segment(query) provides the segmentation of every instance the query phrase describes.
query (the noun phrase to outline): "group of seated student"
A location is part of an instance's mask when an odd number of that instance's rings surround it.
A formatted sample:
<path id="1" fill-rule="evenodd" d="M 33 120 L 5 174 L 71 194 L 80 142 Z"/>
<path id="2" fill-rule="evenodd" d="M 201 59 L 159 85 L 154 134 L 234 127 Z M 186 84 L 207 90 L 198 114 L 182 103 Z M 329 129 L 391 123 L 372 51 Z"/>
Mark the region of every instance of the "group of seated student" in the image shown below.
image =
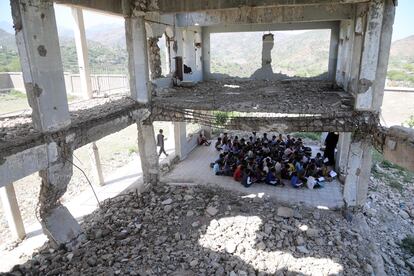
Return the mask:
<path id="1" fill-rule="evenodd" d="M 300 137 L 296 139 L 288 135 L 284 138 L 281 133 L 277 136 L 268 137 L 267 133 L 263 133 L 263 137 L 258 137 L 255 131 L 247 140 L 238 136 L 230 137 L 226 132 L 216 140 L 215 149 L 220 152 L 217 160 L 211 164 L 213 171 L 216 175 L 230 176 L 246 187 L 250 187 L 253 183 L 264 183 L 275 186 L 282 185 L 286 182 L 290 183 L 293 187 L 298 188 L 306 185 L 310 189 L 323 187 L 323 181 L 331 181 L 336 174 L 324 161 L 322 155 L 319 153 L 312 159 L 312 149 L 304 146 Z"/>

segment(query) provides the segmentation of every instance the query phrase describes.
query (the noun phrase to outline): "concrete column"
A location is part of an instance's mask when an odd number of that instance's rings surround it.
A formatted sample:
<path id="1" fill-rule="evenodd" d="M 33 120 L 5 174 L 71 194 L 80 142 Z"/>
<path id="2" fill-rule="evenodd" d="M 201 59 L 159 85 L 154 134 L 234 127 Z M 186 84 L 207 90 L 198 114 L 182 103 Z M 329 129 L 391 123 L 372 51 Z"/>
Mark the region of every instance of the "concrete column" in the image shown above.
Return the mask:
<path id="1" fill-rule="evenodd" d="M 179 155 L 180 160 L 181 160 L 185 159 L 186 155 L 185 149 L 186 137 L 186 123 L 184 122 L 174 122 L 174 132 L 175 148 L 175 152 L 178 157 Z"/>
<path id="2" fill-rule="evenodd" d="M 96 183 L 101 186 L 105 184 L 105 182 L 100 159 L 99 150 L 95 142 L 92 142 L 89 146 L 89 156 L 92 166 L 92 168 L 93 178 Z"/>
<path id="3" fill-rule="evenodd" d="M 88 99 L 92 99 L 93 95 L 92 90 L 92 84 L 91 80 L 89 63 L 88 58 L 88 52 L 87 43 L 84 24 L 83 13 L 81 8 L 72 7 L 72 14 L 74 21 L 74 29 L 76 49 L 78 61 L 78 65 L 81 83 L 82 94 L 83 98 Z M 100 161 L 98 148 L 95 142 L 92 142 L 89 147 L 89 153 L 90 159 L 92 163 L 92 169 L 95 181 L 100 185 L 104 185 L 104 180 L 101 163 Z"/>
<path id="4" fill-rule="evenodd" d="M 210 34 L 211 33 L 207 32 L 207 28 L 203 27 L 202 30 L 202 34 L 203 42 L 202 46 L 203 56 L 203 78 L 204 80 L 208 80 L 211 76 L 211 66 L 210 62 L 211 58 L 210 53 Z"/>
<path id="5" fill-rule="evenodd" d="M 385 0 L 384 14 L 381 33 L 380 42 L 380 47 L 378 57 L 378 64 L 375 81 L 373 87 L 375 94 L 373 101 L 373 109 L 377 111 L 381 109 L 384 93 L 384 90 L 388 65 L 389 56 L 392 39 L 393 27 L 395 15 L 395 6 L 393 0 Z"/>
<path id="6" fill-rule="evenodd" d="M 74 21 L 74 34 L 78 61 L 78 65 L 81 83 L 82 93 L 85 99 L 91 99 L 93 95 L 92 94 L 92 87 L 90 75 L 90 69 L 88 59 L 88 51 L 84 25 L 83 12 L 81 8 L 72 7 L 72 14 Z"/>
<path id="7" fill-rule="evenodd" d="M 359 79 L 355 105 L 358 110 L 374 110 L 373 106 L 374 92 L 374 82 L 376 81 L 376 77 L 378 65 L 380 45 L 382 26 L 384 7 L 384 0 L 374 0 L 369 3 L 369 8 L 365 33 L 363 50 L 361 60 Z"/>
<path id="8" fill-rule="evenodd" d="M 347 169 L 347 175 L 345 180 L 344 193 L 344 200 L 348 206 L 360 206 L 364 204 L 367 196 L 372 157 L 371 150 L 372 146 L 370 141 L 361 140 L 351 142 L 349 149 Z"/>
<path id="9" fill-rule="evenodd" d="M 349 147 L 351 142 L 351 136 L 352 134 L 348 132 L 349 133 L 339 133 L 339 138 L 337 146 L 336 159 L 335 157 L 336 163 L 335 167 L 341 181 L 344 181 L 344 177 L 346 176 L 346 172 L 348 160 Z"/>
<path id="10" fill-rule="evenodd" d="M 335 27 L 331 29 L 330 46 L 329 54 L 328 73 L 328 79 L 331 81 L 335 81 L 338 58 L 338 51 L 340 34 L 340 30 L 339 26 L 335 26 Z"/>
<path id="11" fill-rule="evenodd" d="M 160 53 L 160 49 L 158 45 L 159 37 L 152 37 L 148 39 L 148 45 L 149 65 L 151 74 L 151 78 L 152 80 L 162 77 L 161 58 Z"/>
<path id="12" fill-rule="evenodd" d="M 63 244 L 69 242 L 77 237 L 81 230 L 79 225 L 75 219 L 70 213 L 67 208 L 60 203 L 60 199 L 66 191 L 73 173 L 73 167 L 72 163 L 73 157 L 73 152 L 68 148 L 61 148 L 61 156 L 68 160 L 63 160 L 51 165 L 46 169 L 38 172 L 42 179 L 41 188 L 39 196 L 40 206 L 39 212 L 43 231 L 55 245 Z"/>
<path id="13" fill-rule="evenodd" d="M 48 1 L 38 0 L 17 0 L 11 2 L 13 20 L 16 31 L 16 40 L 18 48 L 25 86 L 29 103 L 32 109 L 32 115 L 34 127 L 41 131 L 54 131 L 66 127 L 70 124 L 70 120 L 61 57 L 53 3 Z"/>
<path id="14" fill-rule="evenodd" d="M 356 96 L 358 92 L 358 84 L 361 60 L 361 57 L 363 45 L 363 38 L 366 22 L 366 10 L 364 5 L 358 5 L 357 8 L 355 19 L 353 39 L 352 47 L 351 64 L 349 71 L 348 86 L 347 84 L 348 89 L 347 90 Z"/>
<path id="15" fill-rule="evenodd" d="M 16 197 L 14 188 L 13 183 L 0 188 L 0 196 L 4 213 L 8 222 L 9 227 L 13 238 L 23 240 L 26 235 L 23 222 L 21 215 Z"/>
<path id="16" fill-rule="evenodd" d="M 144 104 L 149 103 L 151 99 L 151 85 L 149 79 L 148 59 L 147 44 L 146 31 L 145 27 L 144 16 L 140 16 L 138 17 L 133 17 L 125 18 L 126 42 L 128 54 L 128 60 L 130 83 L 130 91 L 132 99 Z"/>
<path id="17" fill-rule="evenodd" d="M 137 122 L 138 136 L 138 149 L 140 157 L 143 174 L 143 178 L 145 187 L 152 185 L 157 183 L 159 179 L 159 166 L 157 150 L 155 139 L 155 135 L 153 125 L 151 121 L 151 123 Z"/>

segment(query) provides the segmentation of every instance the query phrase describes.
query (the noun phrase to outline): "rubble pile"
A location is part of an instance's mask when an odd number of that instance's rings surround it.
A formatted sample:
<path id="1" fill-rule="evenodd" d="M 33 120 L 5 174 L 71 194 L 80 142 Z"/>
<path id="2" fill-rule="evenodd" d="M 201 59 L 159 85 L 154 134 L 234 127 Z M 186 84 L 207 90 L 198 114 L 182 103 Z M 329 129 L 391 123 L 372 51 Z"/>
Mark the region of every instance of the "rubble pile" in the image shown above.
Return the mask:
<path id="1" fill-rule="evenodd" d="M 223 80 L 212 80 L 198 83 L 191 87 L 177 87 L 166 89 L 159 96 L 154 98 L 155 104 L 173 107 L 180 107 L 206 110 L 210 109 L 226 111 L 231 110 L 235 110 L 243 112 L 253 112 L 257 111 L 264 112 L 284 113 L 317 114 L 348 112 L 353 109 L 353 99 L 352 95 L 335 86 L 332 82 L 326 81 L 300 80 L 286 80 L 280 81 L 258 80 L 246 80 L 227 79 Z"/>
<path id="2" fill-rule="evenodd" d="M 15 266 L 12 272 L 16 274 L 23 273 L 46 275 L 159 275 L 291 275 L 295 274 L 316 275 L 341 274 L 367 275 L 373 272 L 379 275 L 382 271 L 381 262 L 377 262 L 378 253 L 369 238 L 370 231 L 356 225 L 364 222 L 364 216 L 360 215 L 350 222 L 339 212 L 320 210 L 307 210 L 299 206 L 289 207 L 282 206 L 268 198 L 243 196 L 234 192 L 197 186 L 180 186 L 159 184 L 140 195 L 133 193 L 119 196 L 105 202 L 101 208 L 84 219 L 83 227 L 85 232 L 84 238 L 79 238 L 77 245 L 63 246 L 57 249 L 45 246 L 25 264 Z M 408 267 L 403 268 L 397 270 L 402 275 L 409 275 Z"/>

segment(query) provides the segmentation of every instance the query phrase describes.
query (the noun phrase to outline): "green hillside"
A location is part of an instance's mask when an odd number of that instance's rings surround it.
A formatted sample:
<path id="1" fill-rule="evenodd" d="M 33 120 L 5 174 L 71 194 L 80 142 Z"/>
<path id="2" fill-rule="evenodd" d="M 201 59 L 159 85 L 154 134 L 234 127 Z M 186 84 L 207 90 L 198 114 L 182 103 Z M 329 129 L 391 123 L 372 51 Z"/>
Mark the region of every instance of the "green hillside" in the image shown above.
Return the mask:
<path id="1" fill-rule="evenodd" d="M 319 75 L 327 71 L 328 65 L 330 32 L 326 30 L 315 30 L 298 33 L 284 32 L 275 32 L 275 43 L 272 53 L 272 65 L 274 73 L 281 73 L 291 76 L 311 77 Z M 211 35 L 211 72 L 243 77 L 250 77 L 261 65 L 261 58 L 262 32 L 247 32 L 243 33 L 219 33 Z M 127 53 L 125 47 L 125 40 L 123 28 L 115 27 L 102 28 L 88 31 L 88 45 L 91 73 L 127 73 Z M 392 44 L 388 72 L 388 86 L 397 86 L 414 87 L 414 35 L 397 41 Z M 20 67 L 14 35 L 0 29 L 0 72 L 11 71 L 21 71 Z M 76 50 L 73 38 L 64 36 L 60 38 L 61 51 L 64 70 L 67 72 L 78 73 Z M 161 47 L 162 60 L 164 61 L 165 49 Z"/>
<path id="2" fill-rule="evenodd" d="M 105 46 L 98 42 L 88 40 L 88 47 L 89 61 L 92 73 L 96 73 L 125 74 L 127 71 L 127 55 L 126 50 L 120 47 L 111 47 Z M 6 32 L 0 29 L 0 72 L 17 71 L 21 71 L 19 59 L 14 35 Z M 73 38 L 61 37 L 59 42 L 60 42 L 61 53 L 64 71 L 72 73 L 78 73 L 77 57 L 75 44 Z"/>
<path id="3" fill-rule="evenodd" d="M 395 41 L 392 45 L 390 53 L 390 57 L 388 69 L 388 86 L 414 87 L 414 35 L 403 39 Z"/>

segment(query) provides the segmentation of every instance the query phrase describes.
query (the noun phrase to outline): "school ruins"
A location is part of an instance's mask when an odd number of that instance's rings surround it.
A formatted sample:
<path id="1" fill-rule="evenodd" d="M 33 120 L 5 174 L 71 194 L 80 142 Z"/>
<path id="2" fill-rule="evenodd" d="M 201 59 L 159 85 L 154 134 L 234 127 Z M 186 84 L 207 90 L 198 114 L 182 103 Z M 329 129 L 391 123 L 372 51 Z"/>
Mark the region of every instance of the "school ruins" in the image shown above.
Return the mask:
<path id="1" fill-rule="evenodd" d="M 382 103 L 396 4 L 395 0 L 128 0 L 11 0 L 12 13 L 16 37 L 28 100 L 32 109 L 31 116 L 18 115 L 0 120 L 0 184 L 4 199 L 8 201 L 9 223 L 14 231 L 23 233 L 13 188 L 13 182 L 38 171 L 42 179 L 39 199 L 42 228 L 49 238 L 59 244 L 72 240 L 81 230 L 79 224 L 59 200 L 65 192 L 73 171 L 73 150 L 88 144 L 97 153 L 95 141 L 123 129 L 132 124 L 137 124 L 139 151 L 146 186 L 155 183 L 159 180 L 159 167 L 152 121 L 174 121 L 175 151 L 181 157 L 187 155 L 185 127 L 186 122 L 196 122 L 208 127 L 214 125 L 213 111 L 235 112 L 223 123 L 227 129 L 276 132 L 311 131 L 321 132 L 332 131 L 340 132 L 336 168 L 344 184 L 343 199 L 348 207 L 361 206 L 366 200 L 371 162 L 371 150 L 373 146 L 381 150 L 386 158 L 410 170 L 414 170 L 414 131 L 397 126 L 388 129 L 379 126 L 379 115 Z M 331 31 L 328 74 L 320 78 L 309 79 L 286 78 L 272 71 L 270 51 L 279 45 L 271 34 L 263 35 L 262 65 L 252 76 L 251 80 L 226 80 L 210 72 L 210 34 L 222 32 L 305 30 L 310 29 L 327 29 Z M 127 97 L 92 98 L 82 9 L 87 9 L 122 16 L 125 20 L 125 31 L 128 54 L 130 93 Z M 53 2 L 70 6 L 77 21 L 75 34 L 82 85 L 87 101 L 69 106 L 64 81 Z M 161 77 L 159 48 L 156 43 L 164 33 L 167 39 L 169 74 Z"/>

